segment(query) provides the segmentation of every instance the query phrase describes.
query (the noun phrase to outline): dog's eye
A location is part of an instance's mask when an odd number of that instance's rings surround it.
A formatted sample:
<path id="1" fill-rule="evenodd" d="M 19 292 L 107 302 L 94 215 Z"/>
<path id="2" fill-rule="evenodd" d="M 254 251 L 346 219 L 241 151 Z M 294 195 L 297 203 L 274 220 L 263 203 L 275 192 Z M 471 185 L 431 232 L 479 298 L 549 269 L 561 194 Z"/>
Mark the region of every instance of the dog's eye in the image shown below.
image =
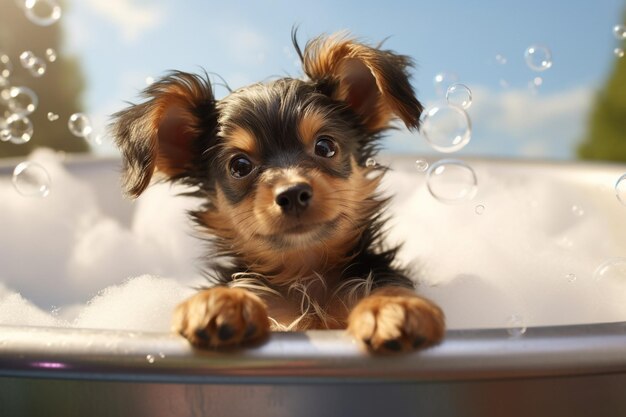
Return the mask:
<path id="1" fill-rule="evenodd" d="M 334 156 L 337 151 L 337 147 L 334 141 L 328 136 L 320 136 L 317 140 L 315 144 L 315 154 L 326 158 L 330 158 Z"/>
<path id="2" fill-rule="evenodd" d="M 253 166 L 250 160 L 243 156 L 235 156 L 230 162 L 229 168 L 231 176 L 235 178 L 242 178 L 248 175 L 252 170 Z"/>

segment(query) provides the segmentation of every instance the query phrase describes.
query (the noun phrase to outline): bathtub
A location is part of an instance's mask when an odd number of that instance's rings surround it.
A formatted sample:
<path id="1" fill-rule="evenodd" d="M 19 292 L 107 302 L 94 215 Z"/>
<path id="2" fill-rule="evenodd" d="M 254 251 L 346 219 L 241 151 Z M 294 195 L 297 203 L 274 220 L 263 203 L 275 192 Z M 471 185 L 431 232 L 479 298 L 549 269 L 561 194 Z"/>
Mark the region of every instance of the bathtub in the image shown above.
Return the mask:
<path id="1" fill-rule="evenodd" d="M 522 336 L 514 337 L 503 327 L 449 330 L 443 343 L 426 351 L 395 357 L 372 357 L 362 353 L 351 339 L 340 331 L 313 331 L 297 333 L 276 333 L 262 346 L 225 352 L 195 351 L 180 337 L 167 333 L 13 326 L 0 326 L 0 416 L 114 416 L 127 415 L 166 416 L 250 415 L 269 416 L 413 416 L 417 415 L 492 416 L 622 416 L 626 415 L 626 322 L 531 326 Z M 618 177 L 626 171 L 623 165 L 567 163 L 519 162 L 482 159 L 470 161 L 473 165 L 570 182 L 590 183 L 600 173 Z M 117 160 L 79 160 L 67 161 L 70 170 L 99 183 L 99 191 L 108 211 L 124 221 L 130 220 L 130 204 L 111 197 L 111 189 L 118 186 L 114 173 Z M 9 162 L 0 167 L 0 175 L 9 175 L 13 165 Z M 400 165 L 411 165 L 413 158 L 393 158 Z"/>

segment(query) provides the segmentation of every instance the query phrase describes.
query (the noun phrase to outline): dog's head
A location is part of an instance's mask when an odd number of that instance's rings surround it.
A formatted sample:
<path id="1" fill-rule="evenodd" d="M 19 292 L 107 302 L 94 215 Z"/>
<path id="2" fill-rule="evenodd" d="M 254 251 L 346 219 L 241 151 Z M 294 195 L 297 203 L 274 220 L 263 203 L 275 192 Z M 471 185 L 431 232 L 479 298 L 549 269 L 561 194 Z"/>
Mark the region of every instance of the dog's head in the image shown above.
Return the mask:
<path id="1" fill-rule="evenodd" d="M 416 99 L 406 73 L 412 62 L 406 57 L 356 42 L 343 36 L 319 37 L 309 42 L 302 52 L 295 42 L 307 80 L 286 78 L 241 88 L 219 101 L 215 100 L 209 81 L 196 75 L 175 72 L 148 87 L 145 91 L 146 101 L 116 114 L 112 131 L 123 154 L 125 190 L 130 196 L 139 196 L 148 185 L 155 171 L 171 180 L 180 180 L 197 188 L 208 200 L 205 209 L 195 215 L 198 221 L 223 240 L 223 247 L 234 254 L 245 253 L 250 260 L 268 253 L 275 255 L 305 248 L 350 247 L 379 207 L 374 195 L 378 181 L 365 161 L 374 155 L 379 134 L 390 127 L 391 120 L 398 117 L 411 129 L 418 128 L 422 106 Z"/>

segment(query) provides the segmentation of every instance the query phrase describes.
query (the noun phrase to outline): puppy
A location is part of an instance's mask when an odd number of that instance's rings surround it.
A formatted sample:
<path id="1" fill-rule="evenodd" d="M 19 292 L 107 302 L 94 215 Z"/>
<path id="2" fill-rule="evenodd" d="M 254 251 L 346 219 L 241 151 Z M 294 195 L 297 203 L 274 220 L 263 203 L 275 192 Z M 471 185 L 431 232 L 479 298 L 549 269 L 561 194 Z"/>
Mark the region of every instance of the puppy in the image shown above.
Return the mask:
<path id="1" fill-rule="evenodd" d="M 409 82 L 408 70 L 412 65 L 410 58 L 358 42 L 344 35 L 324 36 L 309 41 L 302 51 L 293 32 L 292 39 L 307 79 L 283 78 L 238 89 L 219 101 L 215 99 L 208 77 L 174 71 L 144 90 L 145 101 L 115 114 L 111 129 L 123 156 L 123 186 L 128 196 L 137 197 L 146 189 L 156 171 L 162 178 L 192 187 L 191 195 L 203 198 L 204 205 L 190 215 L 212 243 L 208 274 L 213 283 L 176 307 L 172 327 L 197 347 L 215 348 L 254 343 L 266 338 L 270 330 L 346 329 L 369 350 L 376 353 L 407 351 L 439 343 L 444 333 L 444 314 L 434 303 L 415 294 L 413 281 L 393 261 L 398 248 L 386 247 L 382 241 L 383 211 L 387 200 L 376 193 L 384 169 L 365 162 L 376 154 L 378 141 L 393 119 L 398 118 L 410 129 L 418 129 L 422 108 Z"/>

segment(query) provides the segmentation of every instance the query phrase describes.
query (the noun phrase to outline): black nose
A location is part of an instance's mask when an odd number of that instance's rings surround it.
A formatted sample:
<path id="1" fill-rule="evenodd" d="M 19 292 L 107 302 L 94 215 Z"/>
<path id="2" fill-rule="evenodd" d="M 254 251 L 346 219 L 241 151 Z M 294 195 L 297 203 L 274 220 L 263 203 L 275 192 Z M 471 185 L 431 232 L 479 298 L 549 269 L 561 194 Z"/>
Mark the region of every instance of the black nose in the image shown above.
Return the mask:
<path id="1" fill-rule="evenodd" d="M 293 184 L 278 190 L 275 200 L 277 205 L 281 207 L 282 211 L 287 214 L 298 213 L 302 212 L 303 210 L 307 208 L 313 195 L 312 187 L 306 183 L 296 183 L 298 184 Z"/>

